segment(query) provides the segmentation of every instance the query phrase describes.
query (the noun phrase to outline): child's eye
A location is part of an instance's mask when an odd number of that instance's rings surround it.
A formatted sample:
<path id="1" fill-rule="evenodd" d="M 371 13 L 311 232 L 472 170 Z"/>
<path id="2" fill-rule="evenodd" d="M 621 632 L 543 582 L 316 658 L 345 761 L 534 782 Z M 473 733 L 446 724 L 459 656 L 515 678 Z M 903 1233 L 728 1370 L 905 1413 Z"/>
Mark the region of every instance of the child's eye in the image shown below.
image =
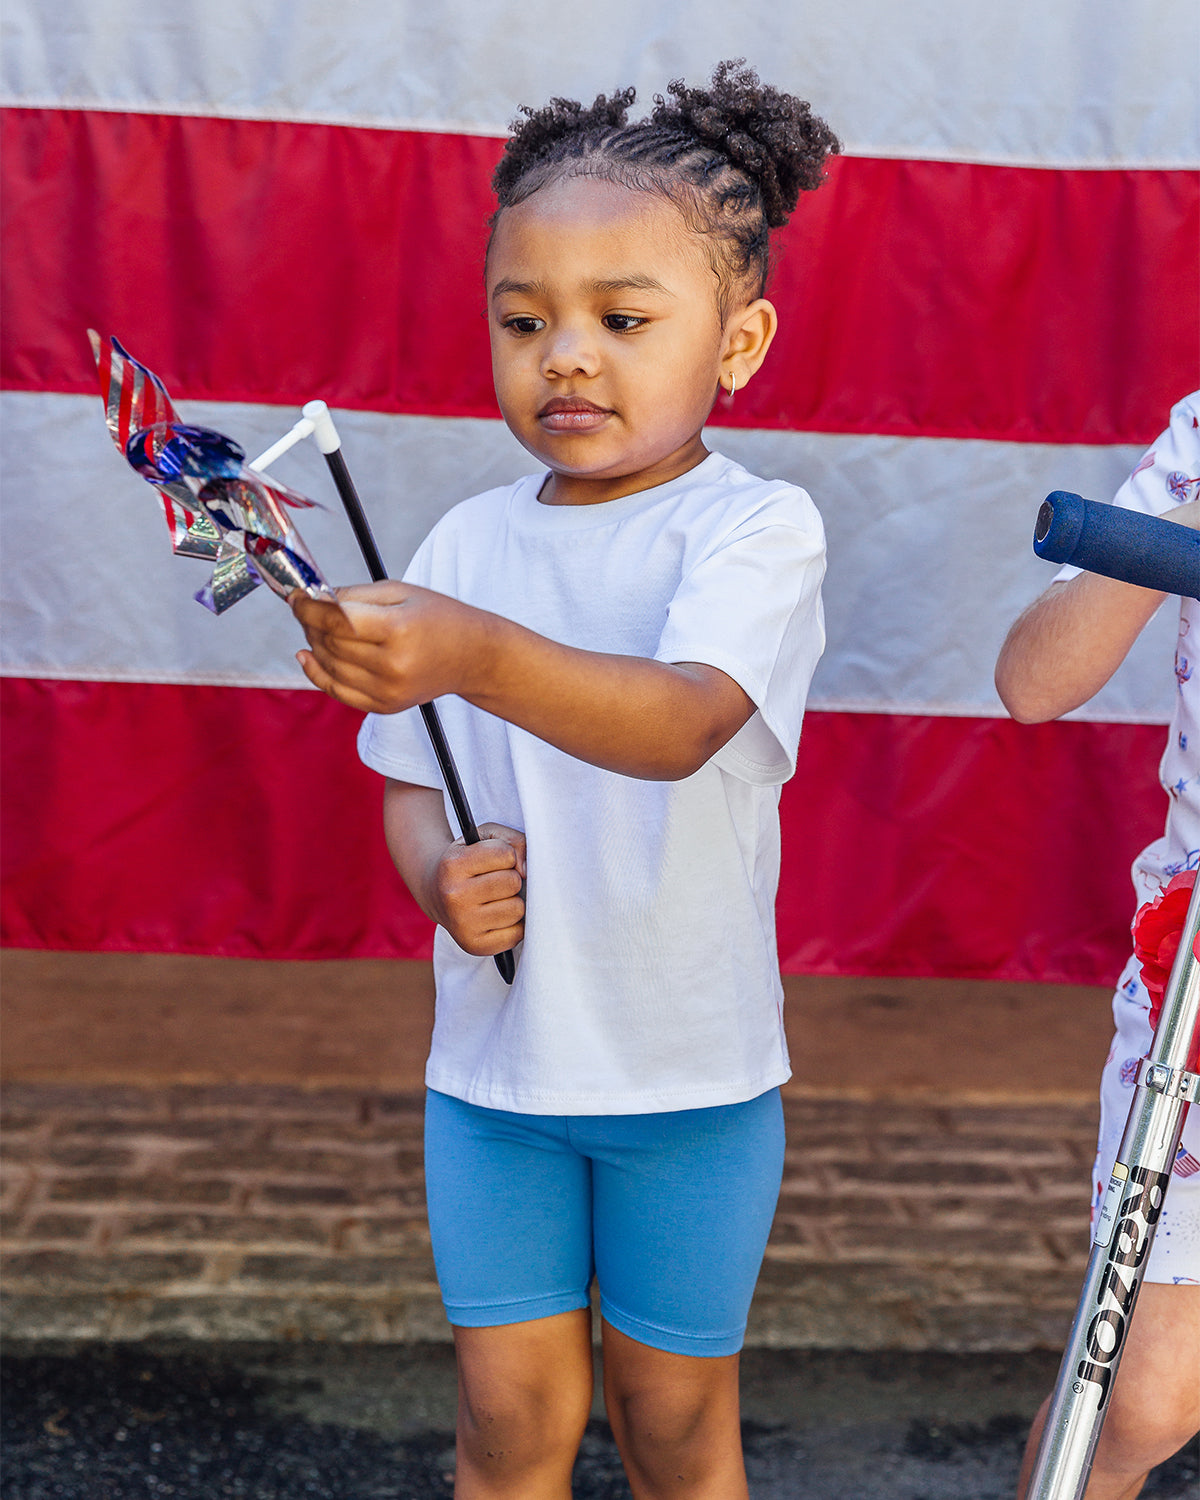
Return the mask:
<path id="1" fill-rule="evenodd" d="M 519 335 L 528 335 L 540 331 L 544 326 L 542 320 L 529 315 L 517 315 L 503 320 L 503 327 Z"/>
<path id="2" fill-rule="evenodd" d="M 631 332 L 644 325 L 648 319 L 634 315 L 618 313 L 608 313 L 602 319 L 602 324 L 611 331 L 620 333 Z"/>

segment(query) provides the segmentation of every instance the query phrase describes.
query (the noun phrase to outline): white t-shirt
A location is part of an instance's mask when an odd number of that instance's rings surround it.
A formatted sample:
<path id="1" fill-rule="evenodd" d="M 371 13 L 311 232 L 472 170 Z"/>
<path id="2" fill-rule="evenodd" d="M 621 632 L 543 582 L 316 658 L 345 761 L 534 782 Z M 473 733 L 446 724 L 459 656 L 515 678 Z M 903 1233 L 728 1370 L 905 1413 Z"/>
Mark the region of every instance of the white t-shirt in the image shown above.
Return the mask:
<path id="1" fill-rule="evenodd" d="M 1151 843 L 1133 863 L 1132 876 L 1139 904 L 1154 898 L 1165 883 L 1182 870 L 1200 867 L 1200 602 L 1186 597 L 1180 599 L 1179 634 L 1175 657 L 1176 697 L 1166 746 L 1158 774 L 1169 801 L 1165 835 Z M 1150 448 L 1113 499 L 1116 505 L 1159 516 L 1200 495 L 1200 395 L 1199 391 L 1181 400 L 1172 410 L 1169 427 Z M 1055 582 L 1076 577 L 1081 570 L 1067 565 L 1056 574 Z"/>
<path id="2" fill-rule="evenodd" d="M 499 614 L 566 645 L 663 661 L 712 664 L 740 683 L 757 707 L 747 724 L 696 774 L 676 782 L 640 780 L 594 767 L 453 696 L 437 705 L 475 817 L 525 830 L 527 841 L 526 925 L 513 986 L 505 986 L 491 959 L 467 956 L 440 927 L 435 938 L 436 1021 L 426 1080 L 432 1088 L 483 1106 L 534 1114 L 648 1113 L 741 1102 L 789 1077 L 774 929 L 774 903 L 779 871 L 778 788 L 792 774 L 808 685 L 825 640 L 819 587 L 825 567 L 821 519 L 806 492 L 782 482 L 760 480 L 716 453 L 671 483 L 601 504 L 573 507 L 540 504 L 541 473 L 465 501 L 443 517 L 414 557 L 405 579 Z M 433 787 L 442 783 L 418 713 L 366 719 L 358 743 L 363 761 L 391 779 Z"/>

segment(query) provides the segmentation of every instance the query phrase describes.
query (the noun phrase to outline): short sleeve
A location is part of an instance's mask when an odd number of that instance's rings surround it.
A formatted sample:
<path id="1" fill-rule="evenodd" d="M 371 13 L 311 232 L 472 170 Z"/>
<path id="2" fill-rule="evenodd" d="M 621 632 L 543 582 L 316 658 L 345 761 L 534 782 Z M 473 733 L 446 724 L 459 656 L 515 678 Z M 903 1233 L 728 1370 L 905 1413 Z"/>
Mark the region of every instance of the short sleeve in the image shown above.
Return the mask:
<path id="1" fill-rule="evenodd" d="M 825 537 L 817 510 L 805 491 L 789 486 L 775 492 L 749 516 L 711 547 L 688 569 L 671 603 L 655 659 L 668 662 L 695 661 L 716 667 L 734 679 L 754 702 L 757 711 L 713 759 L 722 770 L 756 785 L 780 784 L 793 773 L 808 689 L 825 641 L 821 588 L 825 567 Z"/>
<path id="2" fill-rule="evenodd" d="M 1114 505 L 1156 516 L 1163 516 L 1176 506 L 1195 498 L 1200 489 L 1200 395 L 1200 391 L 1183 399 L 1173 408 L 1169 426 L 1141 458 L 1114 498 Z M 1084 570 L 1067 563 L 1056 574 L 1052 582 L 1070 581 Z"/>

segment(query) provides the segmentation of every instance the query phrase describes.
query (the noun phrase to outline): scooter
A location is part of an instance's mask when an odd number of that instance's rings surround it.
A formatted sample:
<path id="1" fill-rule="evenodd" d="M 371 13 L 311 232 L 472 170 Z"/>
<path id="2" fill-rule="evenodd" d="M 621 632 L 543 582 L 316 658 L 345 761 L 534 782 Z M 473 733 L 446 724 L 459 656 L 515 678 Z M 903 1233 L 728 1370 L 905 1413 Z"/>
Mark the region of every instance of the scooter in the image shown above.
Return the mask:
<path id="1" fill-rule="evenodd" d="M 1200 1076 L 1186 1067 L 1200 1011 L 1200 960 L 1196 952 L 1200 921 L 1200 879 L 1196 880 L 1150 1053 L 1140 1060 L 1131 1108 L 1108 1186 L 1096 1219 L 1086 1273 L 1027 1492 L 1027 1500 L 1080 1500 L 1086 1488 L 1111 1393 L 1169 1183 L 1187 1104 L 1200 1098 Z M 1200 598 L 1200 532 L 1154 517 L 1057 491 L 1044 501 L 1035 525 L 1034 550 L 1041 557 L 1169 593 Z"/>

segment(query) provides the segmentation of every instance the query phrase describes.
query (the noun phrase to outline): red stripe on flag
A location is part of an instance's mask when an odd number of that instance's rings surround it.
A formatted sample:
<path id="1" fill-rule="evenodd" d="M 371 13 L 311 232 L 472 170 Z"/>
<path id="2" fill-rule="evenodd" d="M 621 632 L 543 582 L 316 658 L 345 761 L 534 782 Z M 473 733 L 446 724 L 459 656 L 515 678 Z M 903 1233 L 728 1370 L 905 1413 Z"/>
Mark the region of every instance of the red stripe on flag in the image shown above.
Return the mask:
<path id="1" fill-rule="evenodd" d="M 3 941 L 13 946 L 211 953 L 230 956 L 319 957 L 396 953 L 427 957 L 431 930 L 392 869 L 381 841 L 381 780 L 358 762 L 353 748 L 357 717 L 313 692 L 5 679 L 0 686 L 0 763 L 10 776 L 4 810 Z"/>
<path id="2" fill-rule="evenodd" d="M 358 718 L 314 692 L 7 679 L 0 693 L 5 786 L 3 933 L 10 946 L 192 952 L 283 958 L 425 956 L 431 931 L 387 861 L 380 823 L 381 781 L 358 762 L 352 745 Z M 1163 826 L 1162 793 L 1154 781 L 1163 728 L 1066 723 L 1024 728 L 1007 721 L 813 713 L 806 720 L 798 775 L 783 792 L 784 865 L 779 904 L 780 947 L 785 969 L 800 972 L 910 974 L 1104 983 L 1113 979 L 1125 959 L 1133 900 L 1127 873 L 1133 854 Z"/>
<path id="3" fill-rule="evenodd" d="M 1166 734 L 1164 726 L 1059 722 L 1024 727 L 1002 719 L 816 713 L 806 717 L 796 777 L 783 789 L 784 847 L 778 915 L 780 959 L 789 972 L 864 973 L 1112 984 L 1128 956 L 1134 897 L 1128 870 L 1137 853 L 1162 832 L 1166 808 L 1156 774 Z"/>
<path id="4" fill-rule="evenodd" d="M 176 397 L 298 404 L 318 394 L 339 407 L 450 416 L 495 416 L 480 290 L 491 169 L 502 147 L 496 139 L 271 122 L 23 109 L 5 112 L 3 154 L 7 294 L 0 379 L 11 389 L 93 391 L 84 328 L 113 332 L 163 376 Z M 781 240 L 773 291 L 783 328 L 765 369 L 725 417 L 740 426 L 1057 442 L 1149 442 L 1174 400 L 1195 385 L 1200 303 L 1195 267 L 1200 240 L 1200 178 L 1184 171 L 1026 169 L 939 162 L 850 158 L 834 162 L 827 187 L 805 199 Z"/>

